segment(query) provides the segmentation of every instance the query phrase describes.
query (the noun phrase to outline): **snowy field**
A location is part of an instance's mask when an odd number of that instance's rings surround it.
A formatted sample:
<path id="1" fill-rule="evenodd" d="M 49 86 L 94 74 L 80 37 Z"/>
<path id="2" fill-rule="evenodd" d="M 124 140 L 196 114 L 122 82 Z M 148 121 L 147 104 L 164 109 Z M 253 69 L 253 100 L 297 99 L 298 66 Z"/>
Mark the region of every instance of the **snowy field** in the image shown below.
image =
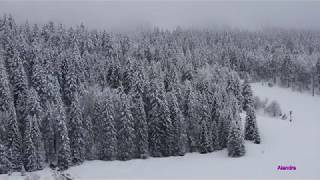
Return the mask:
<path id="1" fill-rule="evenodd" d="M 86 162 L 82 165 L 70 168 L 68 171 L 76 179 L 81 179 L 85 180 L 89 179 L 130 178 L 235 178 L 320 178 L 320 96 L 314 97 L 308 94 L 303 94 L 286 89 L 275 87 L 271 88 L 260 84 L 252 84 L 255 97 L 256 95 L 263 99 L 268 97 L 269 101 L 276 100 L 279 102 L 283 112 L 288 114 L 289 110 L 293 110 L 293 122 L 274 118 L 269 118 L 262 114 L 258 114 L 258 125 L 260 129 L 262 144 L 257 145 L 247 141 L 246 144 L 247 155 L 240 158 L 231 158 L 227 157 L 227 151 L 225 150 L 208 154 L 200 154 L 196 153 L 188 154 L 183 157 L 155 158 L 151 158 L 147 160 L 132 160 L 124 162 L 118 161 L 109 162 L 99 161 L 94 161 Z M 41 176 L 41 180 L 51 180 L 48 169 L 36 173 Z M 0 180 L 19 180 L 24 178 L 15 175 L 10 177 L 4 175 L 0 175 Z M 279 165 L 286 166 L 294 166 L 298 169 L 283 171 L 277 170 Z"/>

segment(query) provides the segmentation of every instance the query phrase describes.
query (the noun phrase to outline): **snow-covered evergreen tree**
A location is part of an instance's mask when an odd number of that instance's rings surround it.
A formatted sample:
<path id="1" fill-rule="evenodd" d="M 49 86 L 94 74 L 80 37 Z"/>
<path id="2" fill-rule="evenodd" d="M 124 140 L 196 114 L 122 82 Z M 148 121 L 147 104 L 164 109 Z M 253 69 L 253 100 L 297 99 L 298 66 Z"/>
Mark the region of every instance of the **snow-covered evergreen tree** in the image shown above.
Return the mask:
<path id="1" fill-rule="evenodd" d="M 172 128 L 173 128 L 168 106 L 167 102 L 165 98 L 164 89 L 163 84 L 155 79 L 153 79 L 150 84 L 150 88 L 148 94 L 148 103 L 149 109 L 147 112 L 147 117 L 149 121 L 148 124 L 149 130 L 148 128 L 149 134 L 148 132 L 149 140 L 149 146 L 150 154 L 155 157 L 169 156 L 173 149 L 172 145 L 173 139 Z"/>
<path id="2" fill-rule="evenodd" d="M 68 131 L 67 129 L 65 113 L 61 106 L 61 102 L 62 103 L 61 101 L 57 107 L 55 107 L 55 123 L 56 139 L 56 143 L 57 163 L 57 167 L 58 165 L 59 169 L 64 170 L 68 168 L 70 164 L 71 157 L 70 156 L 70 143 L 68 135 Z"/>
<path id="3" fill-rule="evenodd" d="M 247 111 L 247 109 L 249 106 L 253 106 L 253 95 L 250 84 L 249 85 L 248 81 L 245 81 L 243 85 L 242 91 L 243 101 L 243 110 Z"/>
<path id="4" fill-rule="evenodd" d="M 176 97 L 175 92 L 168 92 L 167 95 L 167 100 L 169 108 L 171 121 L 172 121 L 173 131 L 173 142 L 174 142 L 173 146 L 173 150 L 172 155 L 184 155 L 186 152 L 186 145 L 187 141 L 186 128 L 185 120 L 181 111 Z"/>
<path id="5" fill-rule="evenodd" d="M 118 92 L 120 93 L 116 99 L 116 108 L 116 116 L 117 134 L 117 149 L 118 147 L 117 158 L 120 160 L 127 160 L 132 159 L 134 151 L 135 144 L 134 143 L 135 136 L 134 129 L 134 123 L 132 115 L 130 109 L 130 102 L 124 92 Z"/>
<path id="6" fill-rule="evenodd" d="M 189 151 L 193 152 L 198 150 L 198 142 L 200 130 L 200 122 L 201 118 L 199 112 L 200 103 L 198 102 L 199 96 L 192 87 L 191 84 L 187 84 L 187 89 L 185 93 L 185 104 L 184 111 L 187 128 L 188 149 L 188 151 Z"/>
<path id="7" fill-rule="evenodd" d="M 79 98 L 77 93 L 76 92 L 73 96 L 71 104 L 69 108 L 69 118 L 68 133 L 70 141 L 71 157 L 71 162 L 74 164 L 78 164 L 84 161 L 85 155 L 85 149 L 84 144 L 85 146 L 84 137 L 84 131 L 82 115 L 79 102 Z"/>
<path id="8" fill-rule="evenodd" d="M 4 143 L 6 147 L 8 153 L 7 155 L 9 160 L 12 164 L 12 168 L 16 170 L 20 168 L 22 158 L 21 155 L 21 135 L 18 127 L 18 123 L 16 117 L 15 109 L 13 99 L 10 92 L 9 84 L 7 76 L 6 71 L 3 65 L 3 62 L 0 58 L 0 111 L 6 115 L 5 118 L 7 119 L 1 119 L 1 123 L 5 123 L 6 136 L 4 140 Z"/>
<path id="9" fill-rule="evenodd" d="M 117 133 L 115 125 L 114 108 L 112 102 L 109 98 L 110 97 L 102 97 L 104 98 L 101 103 L 100 101 L 99 116 L 98 116 L 100 124 L 97 125 L 101 128 L 99 128 L 98 133 L 99 133 L 98 138 L 99 147 L 98 150 L 99 158 L 102 160 L 112 160 L 116 159 L 117 155 Z"/>
<path id="10" fill-rule="evenodd" d="M 134 139 L 135 149 L 135 153 L 134 157 L 140 157 L 144 158 L 148 157 L 149 152 L 148 147 L 148 126 L 145 112 L 144 110 L 144 106 L 143 102 L 142 97 L 134 97 L 132 101 L 131 110 L 132 115 L 134 124 L 135 140 Z"/>
<path id="11" fill-rule="evenodd" d="M 27 171 L 36 171 L 39 166 L 37 160 L 37 152 L 34 144 L 32 140 L 32 131 L 34 123 L 32 122 L 36 120 L 37 119 L 29 115 L 26 117 L 25 124 L 25 130 L 23 138 L 23 152 L 24 154 L 23 163 L 26 170 Z"/>
<path id="12" fill-rule="evenodd" d="M 6 65 L 8 72 L 8 78 L 10 83 L 12 87 L 12 91 L 17 118 L 19 128 L 23 134 L 24 128 L 24 121 L 27 115 L 26 107 L 26 103 L 28 95 L 28 89 L 27 78 L 21 58 L 19 57 L 19 53 L 16 46 L 14 43 L 13 39 L 11 44 L 10 42 L 10 48 L 6 50 L 10 52 L 8 52 L 6 58 L 5 56 L 6 61 Z"/>
<path id="13" fill-rule="evenodd" d="M 246 113 L 245 130 L 245 140 L 249 140 L 252 141 L 257 144 L 261 144 L 259 143 L 261 142 L 258 128 L 256 118 L 255 112 L 253 107 L 248 105 Z"/>
<path id="14" fill-rule="evenodd" d="M 239 157 L 245 155 L 244 137 L 244 133 L 242 127 L 240 116 L 238 112 L 239 112 L 239 107 L 237 104 L 237 100 L 231 96 L 230 99 L 231 104 L 233 104 L 233 105 L 230 109 L 228 116 L 230 123 L 228 135 L 227 144 L 228 156 L 233 157 Z"/>
<path id="15" fill-rule="evenodd" d="M 25 121 L 25 126 L 27 130 L 24 134 L 23 138 L 24 138 L 23 148 L 26 153 L 24 155 L 24 162 L 26 170 L 29 171 L 38 170 L 43 169 L 45 159 L 45 155 L 44 146 L 42 138 L 42 134 L 40 130 L 40 126 L 43 116 L 39 98 L 37 93 L 32 87 L 28 92 L 28 98 L 26 103 L 27 105 L 27 114 L 28 114 Z"/>
<path id="16" fill-rule="evenodd" d="M 4 174 L 9 172 L 11 168 L 11 162 L 10 162 L 8 157 L 8 153 L 5 146 L 4 145 L 0 143 L 0 174 Z"/>

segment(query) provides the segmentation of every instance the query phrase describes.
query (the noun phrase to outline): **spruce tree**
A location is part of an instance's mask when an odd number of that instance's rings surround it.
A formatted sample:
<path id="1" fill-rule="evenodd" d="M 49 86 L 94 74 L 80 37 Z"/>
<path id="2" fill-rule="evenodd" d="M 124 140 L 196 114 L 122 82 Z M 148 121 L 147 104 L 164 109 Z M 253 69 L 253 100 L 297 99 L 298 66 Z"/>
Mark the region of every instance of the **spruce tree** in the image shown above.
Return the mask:
<path id="1" fill-rule="evenodd" d="M 228 156 L 233 157 L 239 157 L 245 155 L 244 139 L 243 136 L 241 129 L 238 124 L 237 124 L 234 122 L 232 122 L 231 125 L 227 144 Z"/>
<path id="2" fill-rule="evenodd" d="M 148 146 L 148 126 L 145 112 L 144 110 L 144 106 L 143 102 L 142 97 L 133 97 L 131 108 L 131 111 L 134 123 L 135 141 L 134 139 L 135 149 L 135 154 L 134 156 L 138 158 L 147 158 L 149 153 Z"/>
<path id="3" fill-rule="evenodd" d="M 33 88 L 29 89 L 29 90 L 27 102 L 28 115 L 27 117 L 31 118 L 31 136 L 32 142 L 35 148 L 35 166 L 36 170 L 38 170 L 43 169 L 45 161 L 45 154 L 44 145 L 42 137 L 42 134 L 40 130 L 41 124 L 43 117 L 43 110 L 40 104 L 40 100 L 36 91 Z M 25 122 L 28 122 L 28 118 L 27 121 Z"/>
<path id="4" fill-rule="evenodd" d="M 117 131 L 117 149 L 118 147 L 117 158 L 120 160 L 128 160 L 132 158 L 133 157 L 134 149 L 134 142 L 135 136 L 133 126 L 134 128 L 134 124 L 132 115 L 129 107 L 130 103 L 127 98 L 124 92 L 120 92 L 120 96 L 119 94 L 116 99 L 119 102 L 115 103 L 117 104 L 117 109 L 116 113 L 117 113 L 116 117 Z"/>
<path id="5" fill-rule="evenodd" d="M 170 117 L 172 121 L 173 131 L 173 142 L 174 142 L 173 146 L 173 150 L 172 155 L 184 155 L 186 152 L 186 142 L 187 138 L 186 131 L 186 127 L 185 120 L 181 111 L 179 107 L 175 93 L 176 92 L 168 92 L 167 95 L 167 99 L 170 113 Z"/>
<path id="6" fill-rule="evenodd" d="M 8 157 L 8 153 L 4 145 L 0 143 L 0 174 L 5 174 L 9 172 L 11 168 L 11 162 L 10 162 Z"/>
<path id="7" fill-rule="evenodd" d="M 101 124 L 99 125 L 100 127 L 98 132 L 101 134 L 98 136 L 99 142 L 99 150 L 98 148 L 99 154 L 99 158 L 102 160 L 112 160 L 116 159 L 117 155 L 117 133 L 115 125 L 114 111 L 113 107 L 112 102 L 109 98 L 110 97 L 104 97 L 104 101 L 103 99 L 101 103 L 100 116 L 99 114 Z"/>
<path id="8" fill-rule="evenodd" d="M 70 163 L 70 158 L 71 160 L 70 153 L 70 143 L 68 135 L 68 132 L 66 124 L 66 119 L 64 110 L 61 105 L 62 104 L 61 100 L 60 103 L 57 104 L 55 108 L 55 118 L 56 144 L 57 162 L 57 166 L 58 166 L 60 170 L 65 170 L 69 167 Z"/>
<path id="9" fill-rule="evenodd" d="M 202 153 L 206 153 L 210 152 L 211 147 L 210 144 L 210 140 L 209 131 L 208 127 L 207 122 L 204 118 L 203 120 L 202 118 L 200 126 L 199 144 L 199 152 Z"/>
<path id="10" fill-rule="evenodd" d="M 2 59 L 0 59 L 0 110 L 1 112 L 6 114 L 6 119 L 2 119 L 2 120 L 5 125 L 6 132 L 6 136 L 4 139 L 4 143 L 8 152 L 8 158 L 11 163 L 12 163 L 12 167 L 14 170 L 18 170 L 20 166 L 21 162 L 21 135 L 18 127 L 18 123 L 16 118 L 16 114 L 14 104 L 13 98 L 11 95 L 10 91 L 9 84 L 5 68 L 4 68 Z"/>
<path id="11" fill-rule="evenodd" d="M 197 92 L 192 88 L 191 84 L 187 84 L 187 89 L 185 93 L 185 104 L 184 111 L 187 127 L 187 133 L 188 147 L 188 151 L 193 152 L 198 151 L 198 146 L 199 146 L 198 142 L 200 130 L 200 122 L 201 118 L 199 112 L 200 103 L 199 102 L 199 96 Z"/>
<path id="12" fill-rule="evenodd" d="M 27 77 L 24 68 L 22 60 L 19 55 L 19 53 L 16 46 L 14 41 L 12 40 L 10 44 L 10 52 L 11 54 L 6 56 L 6 65 L 8 72 L 8 78 L 12 88 L 12 92 L 16 113 L 19 128 L 22 133 L 24 132 L 24 121 L 27 115 L 27 109 L 26 105 L 28 94 L 28 90 Z"/>
<path id="13" fill-rule="evenodd" d="M 241 123 L 241 119 L 239 113 L 239 107 L 237 101 L 237 99 L 232 96 L 230 98 L 231 106 L 229 110 L 228 118 L 230 122 L 228 136 L 227 140 L 227 144 L 228 156 L 233 157 L 239 157 L 245 155 L 244 136 Z"/>
<path id="14" fill-rule="evenodd" d="M 210 107 L 207 101 L 204 96 L 199 96 L 200 102 L 200 103 L 198 106 L 198 111 L 200 119 L 200 125 L 199 123 L 200 128 L 199 137 L 198 142 L 199 140 L 199 149 L 200 153 L 207 153 L 212 151 L 212 132 L 210 132 L 211 119 L 210 115 Z"/>
<path id="15" fill-rule="evenodd" d="M 260 144 L 260 137 L 257 125 L 256 117 L 254 109 L 252 106 L 248 106 L 250 107 L 247 107 L 247 111 L 245 125 L 245 140 L 249 140 L 252 141 L 257 144 Z"/>
<path id="16" fill-rule="evenodd" d="M 149 140 L 149 146 L 150 154 L 155 157 L 168 156 L 171 154 L 173 148 L 172 145 L 173 140 L 172 127 L 173 129 L 167 102 L 165 98 L 163 82 L 159 82 L 159 80 L 154 78 L 150 83 L 150 88 L 148 92 L 147 91 L 148 96 L 148 100 L 146 106 L 148 106 L 147 116 L 148 120 L 149 134 L 148 132 Z"/>
<path id="17" fill-rule="evenodd" d="M 84 156 L 85 150 L 84 144 L 85 146 L 84 138 L 84 134 L 83 121 L 79 102 L 79 98 L 77 93 L 76 92 L 73 96 L 71 104 L 69 108 L 69 121 L 68 132 L 70 141 L 71 157 L 71 162 L 74 164 L 78 164 L 84 161 L 85 155 Z"/>
<path id="18" fill-rule="evenodd" d="M 248 107 L 253 105 L 253 95 L 250 84 L 249 84 L 247 80 L 246 80 L 243 85 L 242 91 L 243 101 L 243 110 L 247 111 L 247 109 Z"/>
<path id="19" fill-rule="evenodd" d="M 25 121 L 25 130 L 23 140 L 23 150 L 24 156 L 23 161 L 26 171 L 35 171 L 40 166 L 38 165 L 37 164 L 37 152 L 34 144 L 32 140 L 32 131 L 33 127 L 32 127 L 34 123 L 32 122 L 35 121 L 34 115 L 33 117 L 29 115 L 28 115 Z"/>

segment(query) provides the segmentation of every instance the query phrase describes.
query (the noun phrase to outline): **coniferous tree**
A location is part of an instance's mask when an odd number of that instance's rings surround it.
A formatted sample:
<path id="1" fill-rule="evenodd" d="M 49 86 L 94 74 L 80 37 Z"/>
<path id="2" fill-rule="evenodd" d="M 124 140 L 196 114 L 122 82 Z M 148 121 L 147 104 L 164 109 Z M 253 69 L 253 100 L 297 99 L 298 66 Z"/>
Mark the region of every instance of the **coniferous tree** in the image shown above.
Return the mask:
<path id="1" fill-rule="evenodd" d="M 40 100 L 36 91 L 32 88 L 29 91 L 28 99 L 27 103 L 28 111 L 28 115 L 32 117 L 33 117 L 31 135 L 33 144 L 34 144 L 36 152 L 36 169 L 38 170 L 43 169 L 44 165 L 45 157 L 45 153 L 43 141 L 43 137 L 40 129 L 41 127 L 41 123 L 43 116 L 42 108 L 40 104 Z"/>
<path id="2" fill-rule="evenodd" d="M 193 152 L 198 150 L 198 142 L 200 130 L 200 125 L 199 127 L 201 116 L 200 118 L 199 110 L 200 104 L 198 100 L 199 96 L 194 90 L 191 86 L 191 84 L 188 84 L 188 85 L 185 96 L 185 106 L 184 111 L 187 127 L 187 128 L 188 150 L 192 152 Z"/>
<path id="3" fill-rule="evenodd" d="M 117 109 L 116 113 L 117 113 L 116 117 L 117 131 L 117 149 L 118 147 L 117 158 L 120 160 L 128 160 L 132 158 L 133 157 L 134 149 L 134 142 L 135 136 L 133 126 L 134 128 L 134 124 L 132 115 L 129 107 L 130 103 L 127 98 L 124 92 L 120 92 L 120 93 L 116 98 Z"/>
<path id="4" fill-rule="evenodd" d="M 26 170 L 27 171 L 36 171 L 39 166 L 37 163 L 37 152 L 34 144 L 32 140 L 33 140 L 32 137 L 33 121 L 35 121 L 35 118 L 29 115 L 26 117 L 25 124 L 25 130 L 23 140 L 23 152 L 24 154 L 23 163 Z"/>
<path id="5" fill-rule="evenodd" d="M 244 141 L 243 136 L 241 130 L 241 128 L 234 122 L 231 123 L 231 128 L 229 133 L 227 145 L 228 152 L 228 156 L 233 157 L 239 157 L 244 155 L 245 153 Z"/>
<path id="6" fill-rule="evenodd" d="M 55 123 L 56 139 L 56 143 L 57 163 L 57 167 L 58 165 L 59 169 L 64 170 L 68 168 L 70 164 L 71 157 L 70 156 L 70 143 L 68 135 L 68 130 L 67 130 L 65 113 L 61 106 L 62 102 L 60 100 L 60 102 L 55 109 Z"/>
<path id="7" fill-rule="evenodd" d="M 148 105 L 150 109 L 147 112 L 147 116 L 149 120 L 148 124 L 149 130 L 148 137 L 149 135 L 149 146 L 150 154 L 155 157 L 169 156 L 173 149 L 172 144 L 173 139 L 172 130 L 172 123 L 169 115 L 169 111 L 167 103 L 165 97 L 163 86 L 160 82 L 155 79 L 151 80 L 150 88 L 148 94 L 149 95 L 148 99 L 149 105 Z"/>
<path id="8" fill-rule="evenodd" d="M 245 124 L 245 140 L 249 140 L 252 141 L 257 144 L 261 144 L 259 143 L 261 142 L 259 133 L 257 125 L 256 118 L 254 110 L 255 109 L 251 106 L 249 106 L 248 105 L 246 113 L 247 112 Z"/>
<path id="9" fill-rule="evenodd" d="M 28 95 L 28 87 L 26 74 L 24 69 L 22 60 L 19 56 L 16 45 L 15 45 L 14 42 L 10 43 L 10 48 L 9 52 L 6 57 L 6 65 L 8 72 L 8 78 L 10 83 L 12 87 L 12 90 L 14 102 L 19 129 L 20 129 L 23 134 L 24 130 L 24 121 L 27 115 L 26 107 L 26 103 Z"/>
<path id="10" fill-rule="evenodd" d="M 167 99 L 170 113 L 170 117 L 172 121 L 173 131 L 173 142 L 176 144 L 173 144 L 173 150 L 172 154 L 175 155 L 184 155 L 186 151 L 186 142 L 187 138 L 186 131 L 185 120 L 181 111 L 174 92 L 168 92 L 167 95 Z"/>
<path id="11" fill-rule="evenodd" d="M 105 160 L 112 160 L 116 159 L 117 155 L 117 133 L 115 125 L 114 111 L 113 107 L 112 102 L 109 98 L 110 97 L 103 97 L 105 98 L 101 103 L 100 120 L 101 122 L 99 131 L 100 135 L 98 136 L 100 145 L 98 150 L 100 159 Z"/>
<path id="12" fill-rule="evenodd" d="M 9 160 L 12 164 L 12 168 L 16 170 L 20 168 L 21 162 L 21 143 L 22 143 L 21 139 L 21 135 L 18 127 L 18 123 L 16 117 L 15 109 L 12 96 L 11 96 L 8 79 L 7 76 L 6 71 L 3 65 L 3 61 L 0 61 L 0 110 L 1 112 L 6 114 L 5 119 L 0 120 L 5 124 L 6 136 L 4 142 L 8 151 L 7 155 Z"/>
<path id="13" fill-rule="evenodd" d="M 8 157 L 8 153 L 4 145 L 0 143 L 0 174 L 4 174 L 9 172 L 11 168 L 11 162 L 10 162 Z"/>
<path id="14" fill-rule="evenodd" d="M 245 81 L 243 85 L 242 91 L 243 101 L 243 110 L 247 111 L 247 109 L 249 106 L 253 106 L 253 96 L 250 84 L 249 85 L 248 81 Z"/>
<path id="15" fill-rule="evenodd" d="M 132 101 L 131 111 L 134 123 L 135 140 L 134 142 L 136 151 L 135 153 L 135 157 L 147 158 L 149 153 L 148 146 L 148 126 L 146 116 L 144 109 L 142 97 L 134 97 Z"/>
<path id="16" fill-rule="evenodd" d="M 210 152 L 211 147 L 210 144 L 210 140 L 209 131 L 207 123 L 208 122 L 204 119 L 202 119 L 200 123 L 201 123 L 200 126 L 199 144 L 199 149 L 200 153 L 206 153 Z"/>
<path id="17" fill-rule="evenodd" d="M 231 95 L 230 100 L 231 104 L 233 104 L 234 105 L 230 107 L 230 111 L 228 115 L 230 122 L 229 130 L 228 135 L 227 144 L 228 156 L 233 157 L 239 157 L 245 155 L 244 136 L 242 129 L 241 121 L 239 113 L 239 106 L 237 105 L 236 98 L 233 98 Z"/>
<path id="18" fill-rule="evenodd" d="M 207 102 L 202 98 L 204 97 L 200 97 L 201 102 L 199 105 L 198 110 L 200 119 L 200 123 L 199 128 L 200 126 L 199 139 L 199 149 L 200 153 L 207 153 L 212 151 L 212 135 L 210 131 L 210 123 L 211 123 L 209 106 Z"/>
<path id="19" fill-rule="evenodd" d="M 134 157 L 142 158 L 146 158 L 149 156 L 148 141 L 148 126 L 146 114 L 144 106 L 143 96 L 145 95 L 144 91 L 145 83 L 145 77 L 141 68 L 141 64 L 136 63 L 134 66 L 135 72 L 132 78 L 133 79 L 132 84 L 132 86 L 128 95 L 131 99 L 131 106 L 130 108 L 133 119 L 134 124 L 135 140 L 134 138 L 135 150 Z"/>
<path id="20" fill-rule="evenodd" d="M 84 138 L 84 134 L 83 121 L 79 102 L 79 98 L 77 93 L 74 93 L 72 101 L 69 110 L 69 124 L 68 131 L 70 142 L 71 158 L 71 162 L 74 164 L 78 164 L 84 161 L 85 155 L 85 149 L 84 144 L 85 146 Z"/>

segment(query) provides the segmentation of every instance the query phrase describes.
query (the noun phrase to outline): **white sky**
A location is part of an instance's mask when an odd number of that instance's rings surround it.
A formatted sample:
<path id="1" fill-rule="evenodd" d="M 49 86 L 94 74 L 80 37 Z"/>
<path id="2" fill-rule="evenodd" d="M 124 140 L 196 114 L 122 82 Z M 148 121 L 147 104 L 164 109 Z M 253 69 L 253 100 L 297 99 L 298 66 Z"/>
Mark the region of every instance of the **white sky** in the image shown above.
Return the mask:
<path id="1" fill-rule="evenodd" d="M 156 1 L 149 2 L 145 1 L 111 1 L 113 2 L 95 1 L 91 2 L 85 1 L 70 1 L 65 2 L 61 1 L 0 1 L 0 14 L 9 13 L 13 15 L 18 22 L 23 22 L 27 20 L 32 23 L 45 23 L 51 20 L 55 22 L 62 23 L 68 25 L 76 25 L 83 23 L 88 27 L 92 28 L 107 29 L 125 29 L 143 25 L 156 25 L 165 28 L 174 28 L 178 26 L 187 27 L 199 27 L 224 26 L 238 27 L 248 29 L 255 29 L 263 27 L 275 27 L 313 29 L 320 29 L 320 2 L 302 1 L 297 2 L 283 1 L 279 2 L 275 1 L 264 2 L 260 1 L 229 1 L 225 2 L 211 1 L 177 1 L 173 2 L 165 1 L 160 2 Z"/>

